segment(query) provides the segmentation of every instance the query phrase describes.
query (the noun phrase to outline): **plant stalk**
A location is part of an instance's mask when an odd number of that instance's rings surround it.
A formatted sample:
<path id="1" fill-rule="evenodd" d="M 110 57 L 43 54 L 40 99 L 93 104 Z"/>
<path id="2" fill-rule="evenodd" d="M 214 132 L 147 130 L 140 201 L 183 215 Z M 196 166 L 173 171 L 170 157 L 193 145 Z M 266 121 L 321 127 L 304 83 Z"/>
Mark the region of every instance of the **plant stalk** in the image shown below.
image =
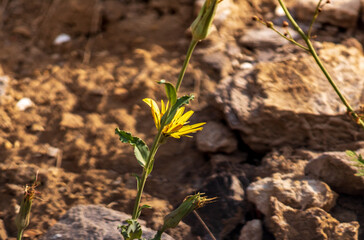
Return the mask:
<path id="1" fill-rule="evenodd" d="M 138 190 L 133 210 L 132 219 L 137 219 L 138 217 L 137 215 L 141 199 L 141 198 L 148 175 L 148 169 L 150 168 L 156 153 L 160 145 L 160 140 L 162 135 L 162 131 L 165 125 L 161 123 L 161 126 L 155 138 L 149 155 L 145 166 L 143 170 L 142 176 Z"/>
<path id="2" fill-rule="evenodd" d="M 191 57 L 192 55 L 192 53 L 198 42 L 199 41 L 195 40 L 192 39 L 187 52 L 186 57 L 183 64 L 182 68 L 178 77 L 178 80 L 176 86 L 176 92 L 178 92 L 178 91 L 183 79 L 188 65 Z"/>
<path id="3" fill-rule="evenodd" d="M 144 167 L 140 183 L 135 202 L 132 215 L 132 219 L 137 219 L 138 217 L 138 212 L 142 194 L 143 192 L 148 175 L 148 170 L 151 166 L 153 163 L 154 165 L 153 160 L 158 149 L 160 145 L 160 141 L 162 136 L 162 131 L 165 125 L 165 121 L 163 121 L 153 142 L 145 167 Z M 189 62 L 192 55 L 192 53 L 198 42 L 199 41 L 193 40 L 191 40 L 182 68 L 178 77 L 178 80 L 176 86 L 176 92 L 178 92 L 178 90 L 181 84 Z M 170 107 L 165 114 L 167 114 L 167 117 L 170 112 Z"/>
<path id="4" fill-rule="evenodd" d="M 22 240 L 22 238 L 24 230 L 19 230 L 17 236 L 17 240 Z"/>
<path id="5" fill-rule="evenodd" d="M 322 71 L 342 102 L 346 107 L 348 112 L 350 112 L 351 116 L 358 121 L 356 122 L 364 128 L 364 122 L 353 109 L 346 99 L 340 91 L 336 84 L 324 66 L 316 52 L 309 38 L 302 30 L 296 22 L 291 15 L 283 2 L 283 0 L 278 0 L 281 6 L 287 17 L 292 24 L 295 29 L 301 36 L 306 43 L 309 50 L 309 51 Z"/>

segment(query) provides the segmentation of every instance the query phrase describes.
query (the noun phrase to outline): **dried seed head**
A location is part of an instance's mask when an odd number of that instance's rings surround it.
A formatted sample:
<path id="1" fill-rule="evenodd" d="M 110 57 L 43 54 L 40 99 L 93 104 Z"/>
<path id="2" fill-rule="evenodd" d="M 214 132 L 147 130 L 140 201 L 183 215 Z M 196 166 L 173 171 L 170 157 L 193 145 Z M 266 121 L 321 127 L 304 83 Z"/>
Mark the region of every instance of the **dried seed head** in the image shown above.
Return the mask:
<path id="1" fill-rule="evenodd" d="M 259 18 L 257 16 L 253 16 L 252 19 L 254 21 L 259 21 Z"/>
<path id="2" fill-rule="evenodd" d="M 283 27 L 288 27 L 289 25 L 287 21 L 283 21 Z"/>
<path id="3" fill-rule="evenodd" d="M 322 7 L 318 8 L 318 12 L 322 12 L 322 8 L 320 8 Z"/>

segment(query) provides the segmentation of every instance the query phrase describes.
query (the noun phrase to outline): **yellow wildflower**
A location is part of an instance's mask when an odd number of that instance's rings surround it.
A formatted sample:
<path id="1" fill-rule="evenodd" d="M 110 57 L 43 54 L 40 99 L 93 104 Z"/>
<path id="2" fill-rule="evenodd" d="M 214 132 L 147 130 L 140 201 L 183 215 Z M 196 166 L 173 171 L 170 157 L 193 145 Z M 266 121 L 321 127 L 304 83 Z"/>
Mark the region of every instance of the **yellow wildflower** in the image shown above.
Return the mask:
<path id="1" fill-rule="evenodd" d="M 200 127 L 206 123 L 204 122 L 191 125 L 185 125 L 189 123 L 188 120 L 193 114 L 194 112 L 191 110 L 185 113 L 184 112 L 185 108 L 181 106 L 177 111 L 172 121 L 163 128 L 162 133 L 166 136 L 170 136 L 176 138 L 180 138 L 181 136 L 192 137 L 186 134 L 192 133 L 200 131 L 204 128 Z M 154 100 L 149 98 L 146 98 L 142 100 L 151 107 L 151 110 L 155 124 L 156 128 L 159 130 L 161 126 L 161 119 L 168 109 L 169 102 L 166 105 L 162 99 L 161 104 L 161 112 L 157 104 Z"/>

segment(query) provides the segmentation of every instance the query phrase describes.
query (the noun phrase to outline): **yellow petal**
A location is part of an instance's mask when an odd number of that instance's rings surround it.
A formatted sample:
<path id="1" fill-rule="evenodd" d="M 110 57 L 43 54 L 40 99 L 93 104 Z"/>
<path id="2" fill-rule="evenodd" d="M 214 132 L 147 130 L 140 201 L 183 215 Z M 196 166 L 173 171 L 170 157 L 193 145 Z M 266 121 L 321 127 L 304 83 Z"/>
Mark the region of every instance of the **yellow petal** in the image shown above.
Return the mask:
<path id="1" fill-rule="evenodd" d="M 178 119 L 178 123 L 183 124 L 185 124 L 189 118 L 193 115 L 194 111 L 191 110 L 189 111 L 184 114 Z"/>
<path id="2" fill-rule="evenodd" d="M 160 121 L 161 119 L 160 112 L 159 108 L 157 104 L 154 100 L 149 98 L 146 98 L 142 100 L 151 107 L 151 110 L 152 114 L 155 124 L 156 128 L 159 129 L 160 127 Z"/>

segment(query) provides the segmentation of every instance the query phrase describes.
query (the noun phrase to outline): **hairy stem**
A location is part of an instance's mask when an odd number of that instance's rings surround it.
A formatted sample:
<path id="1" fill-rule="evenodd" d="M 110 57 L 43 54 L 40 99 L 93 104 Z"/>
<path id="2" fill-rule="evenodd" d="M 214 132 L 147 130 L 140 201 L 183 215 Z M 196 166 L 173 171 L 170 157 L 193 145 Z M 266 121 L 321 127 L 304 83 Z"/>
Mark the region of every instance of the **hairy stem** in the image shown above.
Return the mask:
<path id="1" fill-rule="evenodd" d="M 364 122 L 353 109 L 341 92 L 332 78 L 321 61 L 314 48 L 309 38 L 302 30 L 296 22 L 291 15 L 283 2 L 283 0 L 278 0 L 285 14 L 295 29 L 301 36 L 306 43 L 309 50 L 309 51 L 315 60 L 317 64 L 326 77 L 330 84 L 333 88 L 339 97 L 342 102 L 346 107 L 348 112 L 350 112 L 351 116 L 358 121 L 356 122 L 364 128 Z"/>

